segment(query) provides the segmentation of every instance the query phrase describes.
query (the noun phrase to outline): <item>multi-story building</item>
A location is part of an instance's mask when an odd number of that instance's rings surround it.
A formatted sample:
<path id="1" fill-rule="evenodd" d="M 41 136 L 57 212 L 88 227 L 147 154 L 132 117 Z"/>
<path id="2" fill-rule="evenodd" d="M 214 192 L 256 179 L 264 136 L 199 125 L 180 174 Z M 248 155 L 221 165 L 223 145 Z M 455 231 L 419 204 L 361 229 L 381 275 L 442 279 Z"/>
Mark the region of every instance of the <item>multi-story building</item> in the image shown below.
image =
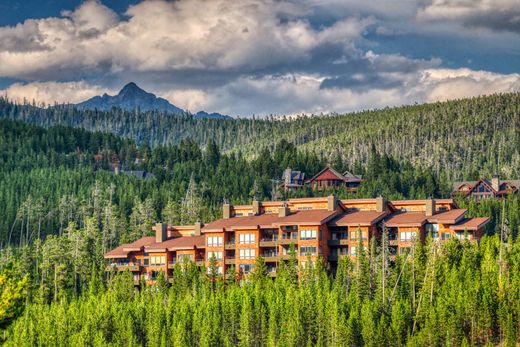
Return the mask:
<path id="1" fill-rule="evenodd" d="M 342 174 L 334 169 L 331 165 L 327 165 L 325 168 L 309 179 L 305 181 L 305 173 L 288 168 L 284 171 L 282 179 L 283 181 L 283 188 L 285 191 L 299 189 L 306 185 L 310 186 L 312 190 L 336 189 L 344 187 L 351 193 L 356 193 L 363 180 L 361 175 L 356 175 L 347 171 Z"/>
<path id="2" fill-rule="evenodd" d="M 117 270 L 131 270 L 137 283 L 143 278 L 152 283 L 160 270 L 170 277 L 175 263 L 185 259 L 209 266 L 211 261 L 215 261 L 220 274 L 228 273 L 231 266 L 239 277 L 252 272 L 256 258 L 260 256 L 264 258 L 271 276 L 275 276 L 278 264 L 289 259 L 292 246 L 300 263 L 323 257 L 334 270 L 340 257 L 345 256 L 355 257 L 361 246 L 367 249 L 371 238 L 380 239 L 383 233 L 387 236 L 390 256 L 403 255 L 411 251 L 415 243 L 424 241 L 429 233 L 434 240 L 441 242 L 455 236 L 460 239 L 478 240 L 483 234 L 488 218 L 465 218 L 466 210 L 457 208 L 452 199 L 438 199 L 389 201 L 383 198 L 338 200 L 335 196 L 319 198 L 301 198 L 284 201 L 255 201 L 250 205 L 235 206 L 224 203 L 222 218 L 205 225 L 199 223 L 191 226 L 168 226 L 160 223 L 155 226 L 155 237 L 145 237 L 132 243 L 119 246 L 105 255 Z"/>
<path id="3" fill-rule="evenodd" d="M 473 198 L 477 200 L 493 198 L 499 198 L 513 193 L 517 193 L 520 187 L 520 180 L 501 180 L 496 174 L 490 179 L 481 179 L 477 181 L 468 181 L 454 182 L 453 185 L 452 196 L 462 196 L 468 198 Z"/>

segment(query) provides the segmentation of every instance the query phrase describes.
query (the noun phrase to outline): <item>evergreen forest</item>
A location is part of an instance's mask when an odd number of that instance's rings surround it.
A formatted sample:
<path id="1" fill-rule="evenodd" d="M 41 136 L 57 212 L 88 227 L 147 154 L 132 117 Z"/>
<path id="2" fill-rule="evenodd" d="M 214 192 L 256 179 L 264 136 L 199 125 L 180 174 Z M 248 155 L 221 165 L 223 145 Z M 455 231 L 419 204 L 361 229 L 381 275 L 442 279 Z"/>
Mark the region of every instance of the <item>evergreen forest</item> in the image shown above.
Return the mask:
<path id="1" fill-rule="evenodd" d="M 133 113 L 115 109 L 109 112 L 81 111 L 62 105 L 46 107 L 0 99 L 0 342 L 8 346 L 171 346 L 382 346 L 480 346 L 493 345 L 514 346 L 520 343 L 520 249 L 517 239 L 520 228 L 520 198 L 514 194 L 503 200 L 476 201 L 459 199 L 458 206 L 468 209 L 468 216 L 490 216 L 485 236 L 478 245 L 453 239 L 442 245 L 429 241 L 390 266 L 385 254 L 385 241 L 372 240 L 371 248 L 354 260 L 342 259 L 335 275 L 322 262 L 298 268 L 293 258 L 274 281 L 268 277 L 262 258 L 258 258 L 252 280 L 236 284 L 230 276 L 222 278 L 190 263 L 176 265 L 172 286 L 160 279 L 158 285 L 135 292 L 131 274 L 106 273 L 103 253 L 118 245 L 152 234 L 152 225 L 159 221 L 177 225 L 219 219 L 224 199 L 236 204 L 250 203 L 253 198 L 281 200 L 292 197 L 327 195 L 333 191 L 312 192 L 309 188 L 288 193 L 279 188 L 284 168 L 304 171 L 309 178 L 329 163 L 339 171 L 348 170 L 366 179 L 355 197 L 344 190 L 335 191 L 339 198 L 384 196 L 389 199 L 423 199 L 427 197 L 450 197 L 452 180 L 475 179 L 497 173 L 504 179 L 520 179 L 520 94 L 503 94 L 476 98 L 347 114 L 295 118 L 215 120 L 156 113 Z M 147 179 L 126 172 L 148 172 Z"/>

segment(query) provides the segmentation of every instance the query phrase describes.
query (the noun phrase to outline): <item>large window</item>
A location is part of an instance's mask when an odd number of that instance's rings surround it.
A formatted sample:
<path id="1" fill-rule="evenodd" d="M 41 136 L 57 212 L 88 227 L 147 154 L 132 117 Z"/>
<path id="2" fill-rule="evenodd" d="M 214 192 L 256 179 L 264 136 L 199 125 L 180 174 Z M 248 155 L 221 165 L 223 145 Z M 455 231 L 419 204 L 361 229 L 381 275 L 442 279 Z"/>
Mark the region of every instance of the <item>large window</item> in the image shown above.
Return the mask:
<path id="1" fill-rule="evenodd" d="M 192 255 L 188 254 L 181 254 L 177 255 L 177 261 L 180 262 L 187 262 L 192 261 Z"/>
<path id="2" fill-rule="evenodd" d="M 222 260 L 223 256 L 223 252 L 221 251 L 209 251 L 207 254 L 207 259 L 208 261 L 212 259 L 214 256 L 216 259 L 217 260 Z"/>
<path id="3" fill-rule="evenodd" d="M 367 238 L 367 231 L 365 230 L 354 230 L 350 231 L 350 239 L 353 240 L 359 240 L 359 237 L 361 237 L 361 240 L 366 240 Z"/>
<path id="4" fill-rule="evenodd" d="M 316 246 L 301 246 L 300 249 L 300 255 L 305 256 L 309 255 L 314 256 L 316 255 Z"/>
<path id="5" fill-rule="evenodd" d="M 357 255 L 357 249 L 358 247 L 356 246 L 352 246 L 348 248 L 350 249 L 350 254 L 353 256 Z M 365 251 L 366 251 L 366 247 L 362 246 L 363 247 L 362 250 Z"/>
<path id="6" fill-rule="evenodd" d="M 300 240 L 315 240 L 316 238 L 316 229 L 301 229 L 300 232 Z"/>
<path id="7" fill-rule="evenodd" d="M 223 246 L 223 236 L 208 236 L 207 241 L 207 246 L 210 247 L 216 247 Z"/>
<path id="8" fill-rule="evenodd" d="M 248 274 L 253 270 L 254 266 L 254 264 L 240 264 L 239 267 L 240 272 L 242 272 L 244 274 Z"/>
<path id="9" fill-rule="evenodd" d="M 460 240 L 471 240 L 471 235 L 469 233 L 461 232 L 456 232 L 455 236 Z"/>
<path id="10" fill-rule="evenodd" d="M 166 263 L 166 256 L 151 256 L 150 259 L 150 265 L 152 266 L 156 266 L 165 265 Z"/>
<path id="11" fill-rule="evenodd" d="M 417 237 L 417 232 L 415 231 L 401 231 L 400 234 L 400 241 L 405 242 L 415 241 Z"/>
<path id="12" fill-rule="evenodd" d="M 447 240 L 451 238 L 451 234 L 449 233 L 442 233 L 442 240 Z"/>
<path id="13" fill-rule="evenodd" d="M 240 234 L 239 237 L 239 243 L 242 244 L 253 244 L 256 242 L 255 239 L 255 234 Z"/>
<path id="14" fill-rule="evenodd" d="M 223 273 L 223 266 L 218 266 L 217 269 L 217 273 L 220 275 L 224 274 Z M 206 272 L 207 270 L 207 274 L 211 274 L 211 267 L 207 267 Z"/>
<path id="15" fill-rule="evenodd" d="M 255 249 L 240 249 L 239 252 L 239 258 L 242 259 L 253 259 L 256 257 L 256 253 Z"/>
<path id="16" fill-rule="evenodd" d="M 409 247 L 400 247 L 399 250 L 400 251 L 400 255 L 405 255 L 410 254 L 411 250 L 411 248 Z"/>

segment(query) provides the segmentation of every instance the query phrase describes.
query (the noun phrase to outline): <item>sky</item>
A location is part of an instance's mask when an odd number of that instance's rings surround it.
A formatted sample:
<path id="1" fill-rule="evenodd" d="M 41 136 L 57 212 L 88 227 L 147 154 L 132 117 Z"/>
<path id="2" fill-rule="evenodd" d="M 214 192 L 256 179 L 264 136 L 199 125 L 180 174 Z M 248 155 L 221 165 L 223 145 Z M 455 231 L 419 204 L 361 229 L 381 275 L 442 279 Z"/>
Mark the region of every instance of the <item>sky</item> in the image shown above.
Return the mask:
<path id="1" fill-rule="evenodd" d="M 33 100 L 44 103 L 76 103 L 102 93 L 115 94 L 128 82 L 135 82 L 142 88 L 166 99 L 177 106 L 193 112 L 202 110 L 244 117 L 252 116 L 339 113 L 452 99 L 520 90 L 520 7 L 517 0 L 236 0 L 180 0 L 176 1 L 94 0 L 81 1 L 75 0 L 0 0 L 0 94 L 15 100 Z"/>

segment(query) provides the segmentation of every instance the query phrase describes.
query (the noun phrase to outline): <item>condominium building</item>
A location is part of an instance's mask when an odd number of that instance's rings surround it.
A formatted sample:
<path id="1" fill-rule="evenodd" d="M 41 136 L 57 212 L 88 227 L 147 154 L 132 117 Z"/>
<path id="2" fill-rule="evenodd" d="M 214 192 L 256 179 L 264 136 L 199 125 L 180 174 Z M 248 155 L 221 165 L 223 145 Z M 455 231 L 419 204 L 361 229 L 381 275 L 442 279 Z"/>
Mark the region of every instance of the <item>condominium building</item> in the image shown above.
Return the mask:
<path id="1" fill-rule="evenodd" d="M 384 232 L 388 240 L 388 250 L 391 257 L 407 254 L 416 242 L 423 242 L 429 233 L 434 240 L 441 242 L 453 237 L 475 241 L 483 235 L 488 218 L 466 218 L 466 209 L 458 209 L 452 199 L 435 199 L 388 201 L 383 198 L 339 200 L 334 196 L 315 198 L 301 198 L 284 201 L 253 201 L 251 205 L 223 205 L 222 218 L 204 225 L 200 223 L 188 226 L 170 226 L 160 223 L 155 226 L 155 236 L 142 238 L 132 243 L 124 244 L 109 252 L 104 257 L 110 260 L 110 267 L 119 270 L 131 270 L 137 283 L 143 278 L 151 284 L 161 270 L 170 278 L 176 263 L 190 261 L 209 267 L 210 261 L 215 261 L 220 274 L 228 273 L 231 266 L 238 277 L 246 276 L 252 271 L 256 257 L 264 257 L 270 275 L 274 277 L 279 263 L 288 260 L 293 248 L 299 262 L 314 261 L 320 257 L 329 262 L 331 269 L 335 268 L 340 257 L 345 256 L 355 257 L 360 246 L 367 248 L 372 238 L 380 239 Z"/>

